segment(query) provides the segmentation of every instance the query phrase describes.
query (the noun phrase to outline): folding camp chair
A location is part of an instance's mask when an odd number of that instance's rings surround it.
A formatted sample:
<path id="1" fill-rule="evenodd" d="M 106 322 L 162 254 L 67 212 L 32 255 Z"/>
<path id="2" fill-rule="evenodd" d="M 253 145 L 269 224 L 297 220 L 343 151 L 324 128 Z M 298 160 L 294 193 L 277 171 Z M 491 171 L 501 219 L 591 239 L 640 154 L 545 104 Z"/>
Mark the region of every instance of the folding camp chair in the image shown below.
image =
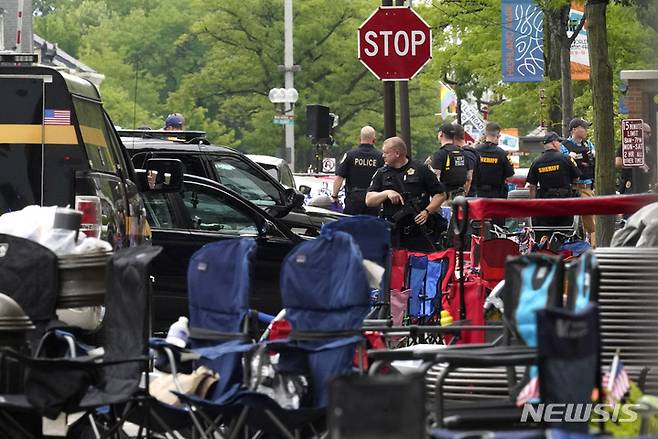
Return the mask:
<path id="1" fill-rule="evenodd" d="M 478 261 L 472 265 L 477 267 L 479 272 L 479 276 L 482 280 L 486 281 L 491 289 L 499 282 L 504 279 L 505 263 L 507 257 L 519 256 L 519 244 L 509 239 L 503 238 L 492 239 L 486 240 L 480 237 L 473 236 L 472 241 L 471 254 L 472 260 Z M 477 254 L 476 259 L 472 256 Z"/>
<path id="2" fill-rule="evenodd" d="M 25 393 L 20 395 L 4 395 L 0 400 L 0 408 L 6 421 L 15 412 L 29 413 L 54 418 L 62 413 L 67 414 L 81 412 L 85 414 L 78 423 L 87 422 L 97 437 L 108 437 L 118 432 L 132 412 L 149 403 L 148 378 L 146 374 L 145 389 L 139 388 L 143 373 L 147 371 L 148 360 L 147 351 L 150 282 L 148 275 L 148 266 L 160 251 L 160 247 L 143 246 L 118 250 L 108 263 L 107 277 L 106 314 L 103 324 L 104 332 L 104 355 L 102 359 L 90 356 L 64 359 L 33 358 L 6 351 L 4 355 L 12 355 L 26 365 Z M 148 419 L 144 422 L 148 431 L 152 413 L 147 410 Z M 98 411 L 100 407 L 110 407 L 106 410 Z"/>
<path id="3" fill-rule="evenodd" d="M 302 374 L 307 377 L 308 391 L 298 408 L 285 409 L 269 396 L 253 392 L 241 396 L 238 401 L 250 410 L 246 424 L 251 428 L 290 438 L 295 437 L 295 432 L 321 431 L 328 399 L 328 385 L 333 378 L 352 373 L 355 349 L 364 342 L 359 332 L 370 307 L 369 289 L 360 250 L 349 234 L 337 231 L 300 244 L 287 256 L 282 266 L 281 279 L 282 300 L 292 331 L 288 340 L 270 343 L 266 346 L 279 352 L 279 359 L 276 369 L 279 374 Z"/>
<path id="4" fill-rule="evenodd" d="M 510 399 L 515 398 L 517 384 L 514 366 L 529 366 L 536 363 L 536 349 L 537 343 L 535 310 L 551 306 L 562 307 L 564 276 L 562 258 L 541 254 L 533 254 L 510 259 L 506 264 L 505 287 L 503 293 L 505 329 L 502 344 L 494 347 L 470 349 L 465 344 L 463 349 L 445 349 L 438 353 L 435 361 L 439 363 L 447 363 L 437 378 L 435 396 L 437 424 L 457 425 L 463 422 L 472 422 L 477 413 L 452 413 L 448 416 L 444 411 L 443 402 L 444 398 L 442 388 L 447 377 L 452 371 L 460 367 L 486 367 L 503 366 L 508 367 L 508 380 L 511 391 Z M 531 369 L 531 377 L 537 373 Z"/>
<path id="5" fill-rule="evenodd" d="M 30 342 L 35 349 L 48 324 L 55 316 L 56 304 L 58 295 L 59 281 L 58 260 L 56 255 L 50 249 L 30 240 L 10 235 L 0 234 L 0 249 L 3 253 L 3 257 L 0 257 L 0 292 L 7 295 L 16 301 L 35 325 L 38 328 L 30 333 Z"/>
<path id="6" fill-rule="evenodd" d="M 321 234 L 327 236 L 337 231 L 341 231 L 350 235 L 361 251 L 363 258 L 374 262 L 385 269 L 378 295 L 378 299 L 369 315 L 369 319 L 389 320 L 390 312 L 391 264 L 392 252 L 390 227 L 388 222 L 380 218 L 367 215 L 356 215 L 325 224 L 322 228 Z"/>
<path id="7" fill-rule="evenodd" d="M 511 421 L 516 420 L 516 424 L 520 426 L 525 424 L 526 430 L 494 430 L 498 422 L 496 410 L 490 410 L 482 416 L 473 432 L 441 428 L 431 431 L 431 437 L 437 439 L 450 439 L 460 437 L 515 438 L 547 438 L 545 429 L 556 429 L 572 433 L 587 434 L 589 418 L 585 406 L 592 402 L 592 395 L 598 392 L 601 396 L 600 338 L 598 320 L 598 310 L 596 305 L 589 304 L 579 312 L 556 308 L 548 308 L 537 311 L 537 329 L 538 333 L 537 362 L 539 371 L 538 380 L 539 402 L 546 404 L 582 404 L 581 409 L 576 408 L 569 416 L 572 422 L 544 423 L 543 411 L 539 409 L 528 410 L 526 420 L 522 422 L 522 411 L 518 410 L 515 415 L 503 417 Z M 581 421 L 577 420 L 579 413 L 586 415 Z M 528 424 L 533 429 L 527 430 Z"/>
<path id="8" fill-rule="evenodd" d="M 197 431 L 203 437 L 212 437 L 213 432 L 226 432 L 231 430 L 230 422 L 238 417 L 241 409 L 232 404 L 244 389 L 243 382 L 243 355 L 253 347 L 250 335 L 252 328 L 254 313 L 249 310 L 252 262 L 257 246 L 256 241 L 250 237 L 209 243 L 193 254 L 188 267 L 188 291 L 191 352 L 168 345 L 162 340 L 152 340 L 152 345 L 168 356 L 170 364 L 174 364 L 180 354 L 193 354 L 195 367 L 204 366 L 219 375 L 219 380 L 206 397 L 177 393 L 179 399 L 192 409 L 191 414 L 198 415 Z M 246 410 L 242 409 L 244 419 Z"/>
<path id="9" fill-rule="evenodd" d="M 519 413 L 512 403 L 518 390 L 516 366 L 528 367 L 536 363 L 536 337 L 534 311 L 550 305 L 561 306 L 563 289 L 563 264 L 561 258 L 555 256 L 540 254 L 534 254 L 510 259 L 506 265 L 506 282 L 503 294 L 505 324 L 503 336 L 492 344 L 451 346 L 432 352 L 369 352 L 371 359 L 389 362 L 393 360 L 424 360 L 425 364 L 420 369 L 424 374 L 436 364 L 445 363 L 441 365 L 435 383 L 436 422 L 440 426 L 454 427 L 476 423 L 484 415 L 482 411 L 485 407 L 496 409 L 495 420 L 503 420 L 502 411 L 508 409 L 507 414 L 513 418 Z M 489 367 L 507 367 L 507 386 L 509 393 L 504 399 L 485 404 L 481 402 L 475 404 L 454 403 L 446 406 L 443 388 L 450 374 L 460 368 L 469 368 L 482 371 L 479 375 L 470 378 L 486 383 Z"/>

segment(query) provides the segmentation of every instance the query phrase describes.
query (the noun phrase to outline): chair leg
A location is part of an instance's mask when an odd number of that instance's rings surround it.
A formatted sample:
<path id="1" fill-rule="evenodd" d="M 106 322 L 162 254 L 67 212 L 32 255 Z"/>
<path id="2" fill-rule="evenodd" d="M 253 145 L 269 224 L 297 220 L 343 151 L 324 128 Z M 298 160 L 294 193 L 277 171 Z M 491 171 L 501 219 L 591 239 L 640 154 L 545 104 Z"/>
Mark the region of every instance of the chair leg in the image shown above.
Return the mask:
<path id="1" fill-rule="evenodd" d="M 277 427 L 284 436 L 288 439 L 296 439 L 295 437 L 275 415 L 269 410 L 265 409 L 265 413 L 270 419 Z"/>
<path id="2" fill-rule="evenodd" d="M 246 420 L 249 408 L 244 406 L 235 424 L 232 428 L 232 430 L 230 433 L 229 439 L 237 439 L 237 435 L 238 435 Z"/>

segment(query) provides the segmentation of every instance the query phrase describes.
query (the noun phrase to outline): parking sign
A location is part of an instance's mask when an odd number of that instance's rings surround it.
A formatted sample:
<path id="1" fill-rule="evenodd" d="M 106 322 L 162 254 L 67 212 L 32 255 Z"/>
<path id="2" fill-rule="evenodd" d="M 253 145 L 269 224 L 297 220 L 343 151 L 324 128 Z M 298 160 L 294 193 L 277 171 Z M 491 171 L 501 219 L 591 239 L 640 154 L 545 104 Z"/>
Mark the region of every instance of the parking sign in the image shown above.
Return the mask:
<path id="1" fill-rule="evenodd" d="M 622 143 L 622 166 L 627 168 L 632 167 L 641 167 L 645 165 L 645 151 L 644 144 L 643 121 L 642 119 L 626 119 L 621 121 Z"/>

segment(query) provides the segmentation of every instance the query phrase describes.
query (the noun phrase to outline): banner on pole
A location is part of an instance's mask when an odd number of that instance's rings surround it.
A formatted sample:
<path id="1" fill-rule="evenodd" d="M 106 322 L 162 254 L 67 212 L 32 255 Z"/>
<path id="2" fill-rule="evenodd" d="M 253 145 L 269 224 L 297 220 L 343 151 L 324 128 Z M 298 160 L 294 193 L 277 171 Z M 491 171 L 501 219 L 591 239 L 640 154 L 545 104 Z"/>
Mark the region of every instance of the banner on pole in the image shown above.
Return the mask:
<path id="1" fill-rule="evenodd" d="M 504 82 L 542 82 L 544 75 L 543 26 L 544 18 L 542 10 L 536 6 L 533 0 L 502 0 L 501 10 L 502 14 L 502 74 Z"/>
<path id="2" fill-rule="evenodd" d="M 590 72 L 589 58 L 587 36 L 587 21 L 580 31 L 571 46 L 570 51 L 571 76 L 572 80 L 589 80 Z M 571 6 L 567 31 L 567 35 L 570 39 L 584 16 L 584 6 L 572 1 Z"/>
<path id="3" fill-rule="evenodd" d="M 440 89 L 440 112 L 441 118 L 445 120 L 449 114 L 453 114 L 456 113 L 457 96 L 454 90 L 450 87 L 445 84 L 441 81 L 439 81 Z"/>

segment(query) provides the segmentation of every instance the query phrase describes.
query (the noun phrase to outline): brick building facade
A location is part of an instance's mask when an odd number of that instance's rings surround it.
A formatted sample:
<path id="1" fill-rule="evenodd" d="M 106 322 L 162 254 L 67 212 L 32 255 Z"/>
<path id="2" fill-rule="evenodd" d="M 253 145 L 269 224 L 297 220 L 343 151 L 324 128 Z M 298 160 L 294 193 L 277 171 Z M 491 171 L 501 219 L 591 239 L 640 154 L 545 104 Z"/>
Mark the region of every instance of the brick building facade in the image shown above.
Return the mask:
<path id="1" fill-rule="evenodd" d="M 652 127 L 652 135 L 649 139 L 645 139 L 645 144 L 649 144 L 649 150 L 652 157 L 651 163 L 656 163 L 657 140 L 658 136 L 656 133 L 658 126 L 658 70 L 623 70 L 620 74 L 621 80 L 625 83 L 627 87 L 624 100 L 628 111 L 627 118 L 637 119 L 641 119 Z M 656 169 L 651 169 L 651 181 L 656 181 Z M 633 170 L 634 173 L 639 171 Z"/>

